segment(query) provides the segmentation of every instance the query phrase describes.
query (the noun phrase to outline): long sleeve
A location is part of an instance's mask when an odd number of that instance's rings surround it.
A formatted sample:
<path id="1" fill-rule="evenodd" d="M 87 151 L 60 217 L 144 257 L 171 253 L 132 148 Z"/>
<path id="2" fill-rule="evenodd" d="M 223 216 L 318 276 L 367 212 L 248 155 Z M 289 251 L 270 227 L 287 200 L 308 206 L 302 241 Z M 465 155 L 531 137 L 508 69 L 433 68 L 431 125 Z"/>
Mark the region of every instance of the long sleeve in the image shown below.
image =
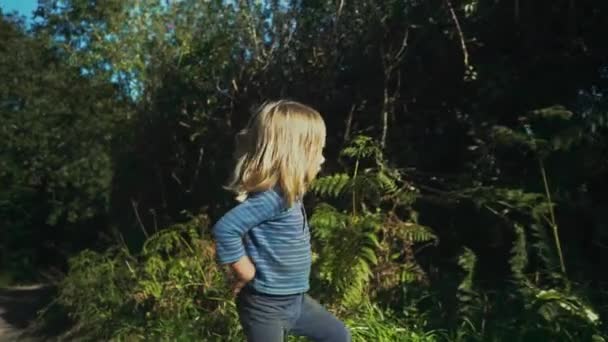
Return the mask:
<path id="1" fill-rule="evenodd" d="M 243 202 L 238 205 L 226 213 L 214 226 L 212 231 L 216 244 L 216 251 L 218 262 L 224 264 L 235 262 L 245 255 L 245 250 L 243 242 L 243 237 L 249 230 L 265 221 L 270 219 L 277 215 L 283 208 L 283 201 L 279 194 L 272 190 L 269 190 L 264 192 L 253 194 Z"/>

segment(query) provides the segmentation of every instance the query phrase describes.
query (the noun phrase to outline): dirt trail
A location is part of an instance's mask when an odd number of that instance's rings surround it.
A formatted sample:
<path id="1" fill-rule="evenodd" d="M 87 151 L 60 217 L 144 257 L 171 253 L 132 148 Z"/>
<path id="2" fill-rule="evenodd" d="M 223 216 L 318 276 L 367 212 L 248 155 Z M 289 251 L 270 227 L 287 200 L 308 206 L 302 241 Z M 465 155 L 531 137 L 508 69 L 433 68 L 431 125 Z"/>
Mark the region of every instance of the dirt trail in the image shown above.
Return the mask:
<path id="1" fill-rule="evenodd" d="M 44 340 L 42 338 L 34 336 L 28 333 L 27 328 L 33 322 L 37 315 L 37 311 L 44 307 L 51 299 L 54 291 L 52 287 L 44 285 L 34 285 L 30 286 L 24 286 L 4 288 L 0 288 L 0 342 L 25 341 L 31 342 Z"/>

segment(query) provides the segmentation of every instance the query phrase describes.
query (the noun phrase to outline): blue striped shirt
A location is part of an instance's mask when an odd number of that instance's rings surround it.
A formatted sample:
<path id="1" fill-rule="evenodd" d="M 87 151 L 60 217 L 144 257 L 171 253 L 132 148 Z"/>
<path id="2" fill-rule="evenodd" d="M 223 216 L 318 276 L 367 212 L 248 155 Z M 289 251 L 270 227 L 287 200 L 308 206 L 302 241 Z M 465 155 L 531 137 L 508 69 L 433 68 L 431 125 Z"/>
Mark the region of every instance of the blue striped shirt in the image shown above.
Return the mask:
<path id="1" fill-rule="evenodd" d="M 284 199 L 276 190 L 271 189 L 263 192 L 249 194 L 248 198 L 225 214 L 213 227 L 213 233 L 216 244 L 217 259 L 220 264 L 226 264 L 235 262 L 245 255 L 250 257 L 256 268 L 255 278 L 249 284 L 257 291 L 269 294 L 284 295 L 308 292 L 311 260 L 310 234 L 305 212 L 301 202 L 294 203 L 290 208 L 286 207 Z"/>

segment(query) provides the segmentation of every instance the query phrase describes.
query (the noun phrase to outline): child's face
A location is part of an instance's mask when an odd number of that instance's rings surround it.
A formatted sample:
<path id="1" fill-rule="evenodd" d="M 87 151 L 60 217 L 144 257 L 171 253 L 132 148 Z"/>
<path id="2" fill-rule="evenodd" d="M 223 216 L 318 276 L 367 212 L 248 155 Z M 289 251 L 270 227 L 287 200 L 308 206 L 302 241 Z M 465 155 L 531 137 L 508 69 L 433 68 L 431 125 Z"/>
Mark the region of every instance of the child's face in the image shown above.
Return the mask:
<path id="1" fill-rule="evenodd" d="M 323 164 L 325 161 L 325 157 L 324 159 L 323 153 L 320 154 L 319 163 L 318 170 L 320 171 Z"/>
<path id="2" fill-rule="evenodd" d="M 322 145 L 321 151 L 319 155 L 318 162 L 318 171 L 320 171 L 323 164 L 324 164 L 325 160 L 323 153 L 325 146 L 325 144 Z"/>

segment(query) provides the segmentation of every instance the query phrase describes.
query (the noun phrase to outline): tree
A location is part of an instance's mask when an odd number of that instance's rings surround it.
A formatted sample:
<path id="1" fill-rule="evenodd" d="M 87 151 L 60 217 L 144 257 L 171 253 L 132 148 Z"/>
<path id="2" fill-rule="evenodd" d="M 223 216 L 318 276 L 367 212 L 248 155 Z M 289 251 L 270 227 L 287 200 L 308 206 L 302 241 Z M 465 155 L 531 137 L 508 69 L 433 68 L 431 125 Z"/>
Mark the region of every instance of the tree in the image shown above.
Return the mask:
<path id="1" fill-rule="evenodd" d="M 3 43 L 0 53 L 1 142 L 0 157 L 0 194 L 2 234 L 3 264 L 27 270 L 32 266 L 44 261 L 46 252 L 52 255 L 70 254 L 79 238 L 96 235 L 95 228 L 75 229 L 78 225 L 91 224 L 99 228 L 99 222 L 92 223 L 106 215 L 109 204 L 113 172 L 112 159 L 113 144 L 120 138 L 119 126 L 123 119 L 116 87 L 88 79 L 82 74 L 80 69 L 66 65 L 57 54 L 49 37 L 28 35 L 18 26 L 0 16 L 0 33 Z M 26 252 L 15 253 L 26 247 Z M 72 237 L 62 241 L 67 235 Z"/>

